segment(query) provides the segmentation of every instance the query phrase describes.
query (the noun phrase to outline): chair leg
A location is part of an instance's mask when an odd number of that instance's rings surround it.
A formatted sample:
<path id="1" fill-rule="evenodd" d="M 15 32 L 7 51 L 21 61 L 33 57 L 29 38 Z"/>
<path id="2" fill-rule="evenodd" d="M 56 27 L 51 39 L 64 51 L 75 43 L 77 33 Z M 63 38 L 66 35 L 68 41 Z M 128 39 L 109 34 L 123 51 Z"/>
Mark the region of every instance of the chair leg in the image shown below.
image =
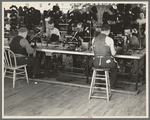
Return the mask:
<path id="1" fill-rule="evenodd" d="M 25 72 L 27 81 L 27 84 L 29 84 L 28 76 L 26 67 L 24 67 Z"/>
<path id="2" fill-rule="evenodd" d="M 15 84 L 16 74 L 16 70 L 13 70 L 13 88 L 15 88 Z"/>
<path id="3" fill-rule="evenodd" d="M 95 80 L 95 72 L 96 74 L 95 69 L 93 72 L 91 84 L 89 94 L 89 100 L 91 97 L 93 86 L 93 84 Z"/>
<path id="4" fill-rule="evenodd" d="M 4 77 L 5 79 L 5 75 L 7 70 L 5 67 L 4 72 Z"/>

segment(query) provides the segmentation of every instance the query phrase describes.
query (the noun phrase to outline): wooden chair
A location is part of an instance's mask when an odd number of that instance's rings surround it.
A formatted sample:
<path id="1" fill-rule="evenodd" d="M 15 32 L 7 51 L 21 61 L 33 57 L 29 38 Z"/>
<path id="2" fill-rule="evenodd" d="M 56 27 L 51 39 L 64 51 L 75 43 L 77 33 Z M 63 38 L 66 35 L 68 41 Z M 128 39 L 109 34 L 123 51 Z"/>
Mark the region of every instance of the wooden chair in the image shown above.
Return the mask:
<path id="1" fill-rule="evenodd" d="M 107 68 L 93 67 L 92 70 L 93 68 L 93 72 L 91 84 L 89 94 L 89 100 L 91 97 L 96 98 L 104 98 L 108 100 L 109 102 L 111 95 L 110 81 L 109 74 L 109 70 L 111 69 Z M 94 95 L 95 94 L 98 92 L 98 93 L 103 92 L 105 92 L 104 90 L 106 90 L 106 94 L 107 97 L 102 96 Z M 106 86 L 107 87 L 102 87 L 102 86 Z M 101 91 L 98 91 L 99 90 Z"/>
<path id="2" fill-rule="evenodd" d="M 28 65 L 24 64 L 26 65 L 17 65 L 16 58 L 15 54 L 9 49 L 5 48 L 4 53 L 4 79 L 5 77 L 8 78 L 13 78 L 13 88 L 15 88 L 15 81 L 19 79 L 26 78 L 27 80 L 28 85 L 29 83 L 28 76 L 26 66 Z M 7 72 L 9 75 L 6 74 Z M 10 75 L 11 74 L 11 77 Z"/>

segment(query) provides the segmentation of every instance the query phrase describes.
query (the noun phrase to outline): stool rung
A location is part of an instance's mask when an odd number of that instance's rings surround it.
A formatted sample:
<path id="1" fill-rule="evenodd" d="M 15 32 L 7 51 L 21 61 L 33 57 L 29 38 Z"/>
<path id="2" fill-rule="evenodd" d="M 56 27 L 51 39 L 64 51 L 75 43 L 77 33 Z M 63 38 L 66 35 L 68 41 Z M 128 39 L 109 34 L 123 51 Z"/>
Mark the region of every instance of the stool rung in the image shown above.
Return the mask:
<path id="1" fill-rule="evenodd" d="M 95 69 L 95 71 L 100 71 L 105 72 L 103 71 L 108 71 L 110 70 L 99 69 Z"/>
<path id="2" fill-rule="evenodd" d="M 106 93 L 106 91 L 93 91 L 93 93 Z"/>
<path id="3" fill-rule="evenodd" d="M 106 85 L 106 83 L 95 83 L 95 85 Z"/>
<path id="4" fill-rule="evenodd" d="M 106 88 L 102 87 L 93 87 L 93 89 L 99 89 L 106 90 Z"/>
<path id="5" fill-rule="evenodd" d="M 96 96 L 92 96 L 90 97 L 96 98 L 100 98 L 107 99 L 107 97 L 102 97 Z"/>
<path id="6" fill-rule="evenodd" d="M 95 75 L 99 77 L 101 76 L 104 76 L 105 78 L 105 75 Z"/>
<path id="7" fill-rule="evenodd" d="M 106 80 L 106 78 L 101 78 L 95 77 L 95 79 Z"/>

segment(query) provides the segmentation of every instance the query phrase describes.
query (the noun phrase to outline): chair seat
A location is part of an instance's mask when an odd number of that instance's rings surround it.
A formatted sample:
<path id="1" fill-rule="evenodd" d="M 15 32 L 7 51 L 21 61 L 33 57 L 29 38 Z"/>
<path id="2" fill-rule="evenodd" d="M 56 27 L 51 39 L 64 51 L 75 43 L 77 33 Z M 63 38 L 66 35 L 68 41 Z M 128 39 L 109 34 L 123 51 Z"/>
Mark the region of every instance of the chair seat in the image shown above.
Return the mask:
<path id="1" fill-rule="evenodd" d="M 96 66 L 92 67 L 93 70 L 104 71 L 109 71 L 110 69 L 111 68 L 107 68 L 98 66 Z"/>
<path id="2" fill-rule="evenodd" d="M 6 66 L 4 66 L 4 68 L 9 69 L 18 69 L 24 67 L 28 66 L 27 65 L 27 64 L 23 65 L 18 65 L 17 67 L 13 66 L 12 67 Z"/>

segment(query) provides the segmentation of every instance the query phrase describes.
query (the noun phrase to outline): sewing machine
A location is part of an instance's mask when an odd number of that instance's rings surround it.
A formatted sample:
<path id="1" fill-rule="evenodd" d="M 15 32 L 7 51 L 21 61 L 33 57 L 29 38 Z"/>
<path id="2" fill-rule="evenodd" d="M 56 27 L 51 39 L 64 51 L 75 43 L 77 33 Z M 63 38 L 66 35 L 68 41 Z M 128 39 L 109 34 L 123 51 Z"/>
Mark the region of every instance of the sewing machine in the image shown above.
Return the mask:
<path id="1" fill-rule="evenodd" d="M 81 32 L 82 34 L 83 30 L 82 28 L 77 28 L 77 29 L 73 35 L 67 35 L 65 36 L 65 40 L 63 41 L 63 45 L 64 47 L 67 43 L 68 47 L 68 50 L 72 50 L 75 51 L 73 50 L 80 51 L 81 49 L 81 47 L 83 40 L 80 35 Z"/>

